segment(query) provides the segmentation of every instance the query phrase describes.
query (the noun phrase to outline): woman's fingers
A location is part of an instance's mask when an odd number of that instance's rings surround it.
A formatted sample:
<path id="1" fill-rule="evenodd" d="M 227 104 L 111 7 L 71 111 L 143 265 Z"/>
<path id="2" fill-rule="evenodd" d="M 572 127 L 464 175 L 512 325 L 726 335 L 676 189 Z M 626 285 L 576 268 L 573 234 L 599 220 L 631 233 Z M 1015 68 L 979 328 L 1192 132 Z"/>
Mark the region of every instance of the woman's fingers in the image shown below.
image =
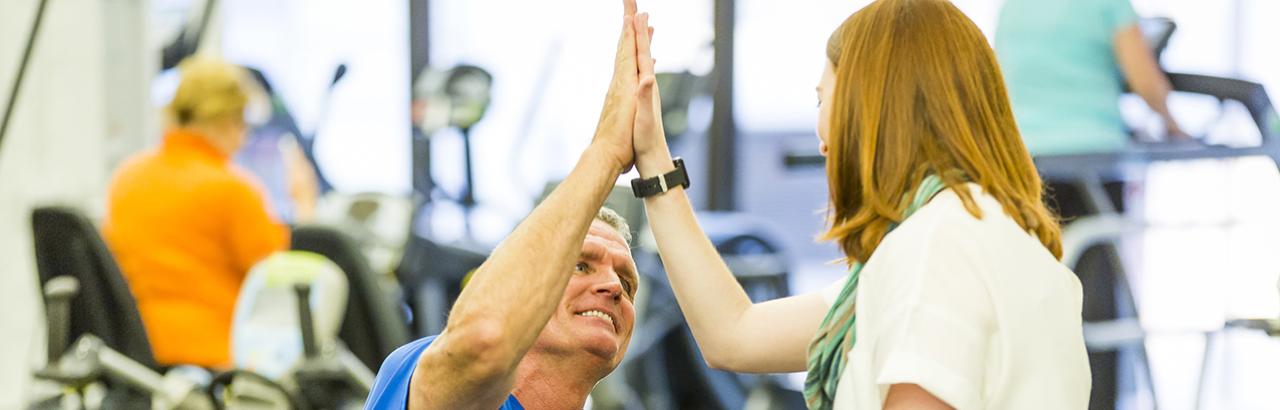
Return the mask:
<path id="1" fill-rule="evenodd" d="M 634 23 L 634 29 L 637 34 L 636 43 L 638 59 L 642 62 L 651 56 L 651 49 L 650 32 L 648 23 L 649 15 L 646 13 L 641 13 L 636 16 Z"/>
<path id="2" fill-rule="evenodd" d="M 623 0 L 624 6 L 624 16 L 630 16 L 635 15 L 637 11 L 637 5 L 636 0 Z"/>

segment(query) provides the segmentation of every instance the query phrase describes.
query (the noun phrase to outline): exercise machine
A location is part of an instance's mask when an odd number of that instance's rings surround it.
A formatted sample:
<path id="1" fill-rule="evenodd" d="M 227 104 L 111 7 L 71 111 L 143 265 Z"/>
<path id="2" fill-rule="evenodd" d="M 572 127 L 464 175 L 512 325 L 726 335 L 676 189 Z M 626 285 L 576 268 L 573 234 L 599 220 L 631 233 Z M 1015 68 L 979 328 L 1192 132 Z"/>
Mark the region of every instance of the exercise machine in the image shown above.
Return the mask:
<path id="1" fill-rule="evenodd" d="M 37 409 L 83 409 L 114 406 L 131 407 L 146 404 L 155 410 L 182 409 L 197 410 L 212 409 L 213 405 L 204 392 L 200 378 L 189 375 L 201 373 L 177 369 L 161 374 L 108 346 L 103 340 L 92 334 L 83 334 L 71 347 L 66 346 L 71 324 L 71 303 L 80 293 L 80 281 L 71 276 L 59 276 L 48 281 L 43 285 L 48 323 L 49 364 L 34 374 L 38 380 L 54 383 L 61 388 L 62 394 L 37 400 L 30 408 Z M 105 388 L 134 392 L 115 396 L 104 394 L 99 402 L 85 393 Z"/>
<path id="2" fill-rule="evenodd" d="M 242 287 L 233 322 L 232 355 L 236 369 L 216 376 L 209 390 L 217 405 L 238 408 L 270 408 L 283 405 L 305 409 L 360 409 L 372 386 L 374 374 L 340 342 L 337 335 L 346 311 L 347 283 L 342 270 L 332 262 L 317 254 L 299 251 L 279 252 L 254 266 Z"/>

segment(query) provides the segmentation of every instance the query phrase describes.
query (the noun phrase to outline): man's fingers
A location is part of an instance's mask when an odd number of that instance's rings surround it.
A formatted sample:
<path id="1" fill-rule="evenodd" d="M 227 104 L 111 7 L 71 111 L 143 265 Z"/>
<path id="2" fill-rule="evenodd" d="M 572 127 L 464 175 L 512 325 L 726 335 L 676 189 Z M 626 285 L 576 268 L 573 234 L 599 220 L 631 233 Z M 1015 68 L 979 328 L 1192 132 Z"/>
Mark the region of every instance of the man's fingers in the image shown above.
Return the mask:
<path id="1" fill-rule="evenodd" d="M 635 39 L 634 16 L 624 16 L 623 32 L 618 44 L 615 61 L 615 80 L 625 78 L 624 75 L 633 75 L 636 73 L 635 58 Z"/>
<path id="2" fill-rule="evenodd" d="M 628 43 L 634 44 L 635 30 L 634 26 L 635 16 L 630 15 L 624 16 L 623 23 L 623 29 L 620 35 L 617 48 L 617 55 L 622 56 L 624 51 L 628 48 Z"/>

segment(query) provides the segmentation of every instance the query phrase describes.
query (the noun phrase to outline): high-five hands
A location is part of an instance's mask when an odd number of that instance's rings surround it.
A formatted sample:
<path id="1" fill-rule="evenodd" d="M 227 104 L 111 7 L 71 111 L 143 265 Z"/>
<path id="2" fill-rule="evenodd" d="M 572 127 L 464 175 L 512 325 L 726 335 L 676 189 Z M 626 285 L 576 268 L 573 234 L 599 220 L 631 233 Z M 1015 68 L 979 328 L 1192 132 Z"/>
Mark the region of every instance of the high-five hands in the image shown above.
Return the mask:
<path id="1" fill-rule="evenodd" d="M 635 21 L 636 17 L 636 0 L 624 0 L 624 14 L 622 31 L 616 51 L 614 72 L 592 143 L 616 162 L 619 172 L 625 172 L 634 164 L 634 153 L 632 140 L 639 72 L 637 66 Z"/>
<path id="2" fill-rule="evenodd" d="M 656 60 L 652 57 L 651 48 L 654 29 L 648 25 L 649 17 L 647 13 L 640 13 L 635 20 L 636 44 L 636 62 L 639 73 L 633 142 L 634 146 L 636 163 L 642 177 L 646 178 L 665 173 L 673 168 L 665 137 L 661 114 L 661 100 L 654 68 Z"/>
<path id="3" fill-rule="evenodd" d="M 654 69 L 654 61 L 651 51 L 653 28 L 649 26 L 649 14 L 637 12 L 636 0 L 624 0 L 624 10 L 623 27 L 616 51 L 614 72 L 592 144 L 614 161 L 620 171 L 624 172 L 634 164 L 638 166 L 642 175 L 646 177 L 670 170 L 671 161 L 665 139 L 661 118 L 661 102 Z"/>

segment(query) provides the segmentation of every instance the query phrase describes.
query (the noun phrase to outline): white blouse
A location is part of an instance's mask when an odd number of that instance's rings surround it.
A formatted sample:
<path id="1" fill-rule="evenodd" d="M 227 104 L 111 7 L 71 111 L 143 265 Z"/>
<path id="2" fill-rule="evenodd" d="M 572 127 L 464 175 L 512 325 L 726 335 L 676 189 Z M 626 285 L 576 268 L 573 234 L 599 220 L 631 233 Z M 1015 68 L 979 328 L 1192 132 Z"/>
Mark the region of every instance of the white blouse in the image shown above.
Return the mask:
<path id="1" fill-rule="evenodd" d="M 857 338 L 837 389 L 834 409 L 881 409 L 891 384 L 915 383 L 956 409 L 1086 409 L 1092 380 L 1083 339 L 1081 318 L 1082 290 L 1077 277 L 1053 257 L 1034 236 L 1028 234 L 1004 213 L 999 203 L 975 184 L 968 185 L 984 216 L 978 220 L 966 211 L 955 192 L 944 190 L 891 233 L 882 242 L 863 269 L 857 294 Z M 822 291 L 829 306 L 844 284 L 843 279 Z"/>

